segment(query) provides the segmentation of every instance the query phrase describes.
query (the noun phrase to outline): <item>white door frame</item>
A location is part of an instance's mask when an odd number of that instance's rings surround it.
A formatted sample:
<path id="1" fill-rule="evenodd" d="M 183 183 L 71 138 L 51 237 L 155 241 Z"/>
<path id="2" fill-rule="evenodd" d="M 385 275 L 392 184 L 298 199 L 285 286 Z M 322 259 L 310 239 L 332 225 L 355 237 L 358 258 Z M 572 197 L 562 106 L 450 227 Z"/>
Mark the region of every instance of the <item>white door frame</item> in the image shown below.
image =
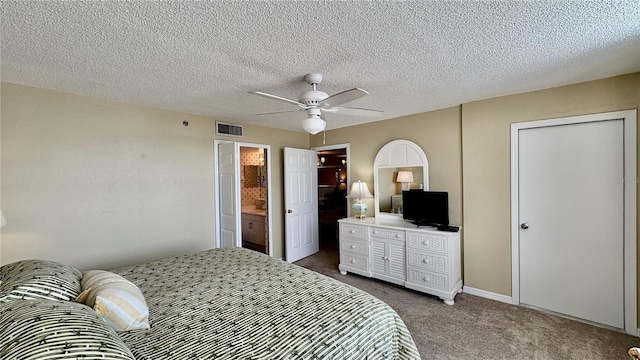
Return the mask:
<path id="1" fill-rule="evenodd" d="M 273 240 L 272 229 L 273 225 L 272 208 L 272 200 L 273 194 L 272 189 L 271 166 L 272 166 L 271 155 L 271 149 L 270 145 L 239 142 L 235 142 L 239 144 L 238 148 L 243 147 L 247 147 L 262 148 L 266 149 L 266 157 L 265 155 L 267 174 L 267 194 L 266 205 L 268 229 L 268 246 L 269 250 L 268 255 L 273 257 Z M 215 222 L 215 232 L 216 236 L 215 243 L 215 247 L 217 248 L 221 247 L 221 240 L 220 213 L 219 194 L 220 188 L 218 176 L 218 145 L 224 143 L 233 143 L 236 141 L 220 140 L 214 140 L 214 194 Z M 242 247 L 241 237 L 238 237 L 236 246 Z M 241 190 L 239 187 L 237 196 Z M 239 152 L 237 155 L 239 158 Z"/>
<path id="2" fill-rule="evenodd" d="M 519 211 L 518 167 L 519 151 L 519 130 L 534 128 L 620 119 L 624 120 L 624 179 L 612 179 L 612 181 L 621 181 L 624 185 L 624 294 L 624 306 L 625 332 L 636 336 L 639 332 L 637 327 L 636 270 L 636 248 L 637 244 L 636 231 L 636 189 L 637 185 L 636 168 L 636 144 L 637 140 L 636 129 L 636 110 L 622 111 L 558 118 L 517 123 L 511 124 L 511 220 L 512 304 L 520 304 L 519 228 L 520 224 Z"/>
<path id="3" fill-rule="evenodd" d="M 346 159 L 347 163 L 346 163 L 347 185 L 346 183 L 348 193 L 349 189 L 349 182 L 351 181 L 350 170 L 350 143 L 344 143 L 342 144 L 329 145 L 314 147 L 312 147 L 311 150 L 315 150 L 316 152 L 323 151 L 331 150 L 346 149 Z M 351 217 L 351 207 L 347 205 L 347 217 Z"/>

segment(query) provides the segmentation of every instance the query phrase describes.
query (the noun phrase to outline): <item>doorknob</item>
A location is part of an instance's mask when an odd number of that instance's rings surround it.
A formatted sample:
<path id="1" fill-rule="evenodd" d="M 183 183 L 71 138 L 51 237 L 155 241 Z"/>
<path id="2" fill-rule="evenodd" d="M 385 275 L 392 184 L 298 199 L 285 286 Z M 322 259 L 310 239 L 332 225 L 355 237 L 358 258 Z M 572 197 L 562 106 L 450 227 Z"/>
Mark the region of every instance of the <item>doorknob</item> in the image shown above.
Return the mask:
<path id="1" fill-rule="evenodd" d="M 529 227 L 530 226 L 526 223 L 523 223 L 519 226 L 523 229 L 528 229 Z"/>
<path id="2" fill-rule="evenodd" d="M 288 209 L 287 208 L 286 213 L 291 213 L 294 211 L 290 209 Z"/>

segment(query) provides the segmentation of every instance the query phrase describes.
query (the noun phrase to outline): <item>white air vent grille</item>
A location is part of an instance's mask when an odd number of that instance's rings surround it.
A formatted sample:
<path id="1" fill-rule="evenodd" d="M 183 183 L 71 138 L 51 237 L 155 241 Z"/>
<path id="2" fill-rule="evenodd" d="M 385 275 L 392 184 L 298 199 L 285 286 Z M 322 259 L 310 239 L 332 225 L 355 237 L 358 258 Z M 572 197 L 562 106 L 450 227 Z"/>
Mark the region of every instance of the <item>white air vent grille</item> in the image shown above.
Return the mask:
<path id="1" fill-rule="evenodd" d="M 216 135 L 227 135 L 232 136 L 243 137 L 243 127 L 238 125 L 235 125 L 226 123 L 216 122 Z"/>

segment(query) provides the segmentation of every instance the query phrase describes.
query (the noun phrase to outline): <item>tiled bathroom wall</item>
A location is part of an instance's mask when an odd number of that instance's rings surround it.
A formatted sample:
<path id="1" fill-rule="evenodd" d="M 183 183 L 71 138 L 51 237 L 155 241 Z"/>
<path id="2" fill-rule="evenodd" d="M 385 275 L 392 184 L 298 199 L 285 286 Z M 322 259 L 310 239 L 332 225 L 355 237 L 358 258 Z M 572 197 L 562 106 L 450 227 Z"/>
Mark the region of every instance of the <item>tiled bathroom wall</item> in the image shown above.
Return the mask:
<path id="1" fill-rule="evenodd" d="M 241 153 L 241 162 L 240 166 L 241 178 L 241 202 L 242 206 L 255 205 L 258 198 L 266 198 L 266 175 L 263 183 L 264 186 L 259 186 L 257 167 L 247 167 L 244 165 L 253 165 L 257 166 L 261 165 L 265 165 L 264 158 L 264 149 L 258 148 L 242 148 L 244 149 Z"/>

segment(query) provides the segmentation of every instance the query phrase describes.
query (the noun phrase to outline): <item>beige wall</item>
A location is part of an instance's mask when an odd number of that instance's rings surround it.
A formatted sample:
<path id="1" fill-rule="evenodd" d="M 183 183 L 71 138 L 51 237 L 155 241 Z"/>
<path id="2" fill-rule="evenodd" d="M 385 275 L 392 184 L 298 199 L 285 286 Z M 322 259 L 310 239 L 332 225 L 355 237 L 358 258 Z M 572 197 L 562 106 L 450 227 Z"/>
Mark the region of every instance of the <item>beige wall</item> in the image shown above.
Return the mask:
<path id="1" fill-rule="evenodd" d="M 510 123 L 639 108 L 640 104 L 640 73 L 628 75 L 533 92 L 468 103 L 462 106 L 462 137 L 464 177 L 463 182 L 464 204 L 464 281 L 467 286 L 511 296 L 510 182 Z"/>
<path id="2" fill-rule="evenodd" d="M 81 267 L 110 267 L 154 259 L 169 255 L 210 248 L 215 245 L 214 224 L 213 161 L 214 119 L 6 83 L 2 83 L 1 94 L 1 207 L 10 223 L 1 230 L 0 260 L 2 264 L 24 258 L 49 258 Z M 245 137 L 230 140 L 271 145 L 272 157 L 274 256 L 283 257 L 282 179 L 282 146 L 308 147 L 308 136 L 302 133 L 245 125 Z M 181 126 L 184 119 L 190 122 L 188 127 Z"/>

